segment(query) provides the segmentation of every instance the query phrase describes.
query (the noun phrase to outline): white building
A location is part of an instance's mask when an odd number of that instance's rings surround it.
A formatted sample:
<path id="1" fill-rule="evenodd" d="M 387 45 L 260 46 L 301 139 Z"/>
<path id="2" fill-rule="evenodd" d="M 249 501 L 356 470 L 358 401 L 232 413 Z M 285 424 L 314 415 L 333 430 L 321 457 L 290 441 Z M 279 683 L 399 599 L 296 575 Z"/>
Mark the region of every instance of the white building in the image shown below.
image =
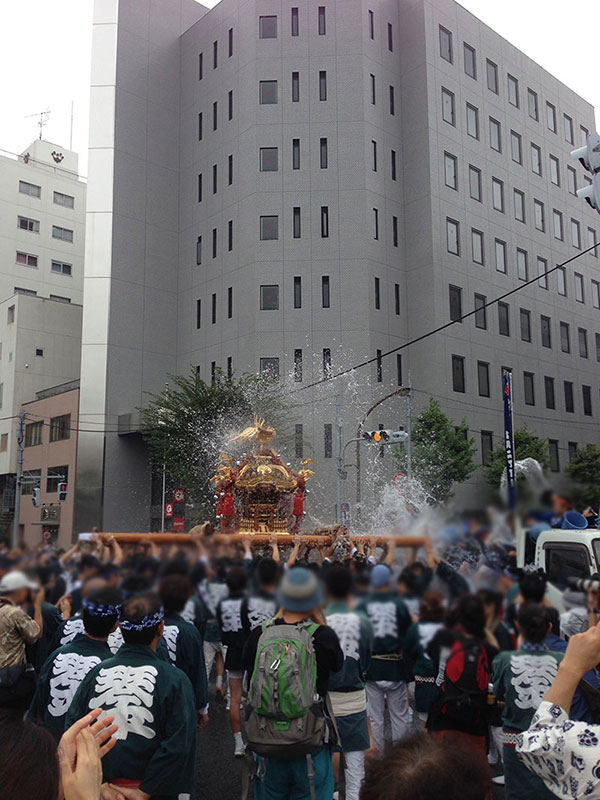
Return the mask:
<path id="1" fill-rule="evenodd" d="M 149 525 L 148 494 L 139 490 L 140 480 L 151 484 L 143 443 L 130 429 L 149 392 L 161 391 L 168 373 L 196 370 L 207 381 L 214 369 L 277 372 L 297 390 L 346 366 L 373 359 L 353 376 L 298 393 L 303 410 L 293 411 L 297 455 L 312 455 L 318 464 L 312 499 L 325 519 L 333 518 L 336 433 L 333 394 L 345 388 L 343 439 L 350 439 L 367 408 L 411 377 L 416 411 L 433 395 L 456 422 L 465 417 L 483 462 L 502 435 L 501 366 L 514 368 L 517 420 L 550 440 L 551 466 L 558 474 L 578 443 L 600 441 L 592 417 L 600 412 L 596 361 L 600 359 L 600 281 L 597 258 L 588 254 L 563 272 L 543 274 L 595 240 L 600 221 L 574 193 L 586 177 L 568 153 L 595 124 L 591 106 L 452 0 L 223 0 L 210 12 L 191 0 L 96 0 L 91 98 L 90 176 L 80 419 L 105 434 L 87 433 L 80 440 L 78 493 L 81 528 L 142 529 Z M 501 304 L 400 353 L 384 354 L 539 275 L 541 279 Z M 369 419 L 370 427 L 403 425 L 404 403 L 396 398 Z M 343 500 L 355 496 L 351 468 Z M 471 496 L 481 480 L 480 470 L 470 485 Z M 377 458 L 376 447 L 362 461 Z"/>
<path id="2" fill-rule="evenodd" d="M 4 495 L 3 508 L 6 513 L 13 507 L 14 475 L 16 468 L 16 433 L 17 417 L 23 403 L 34 400 L 39 390 L 79 378 L 80 367 L 85 227 L 86 184 L 79 175 L 77 154 L 45 140 L 37 140 L 19 157 L 0 152 L 0 493 Z"/>

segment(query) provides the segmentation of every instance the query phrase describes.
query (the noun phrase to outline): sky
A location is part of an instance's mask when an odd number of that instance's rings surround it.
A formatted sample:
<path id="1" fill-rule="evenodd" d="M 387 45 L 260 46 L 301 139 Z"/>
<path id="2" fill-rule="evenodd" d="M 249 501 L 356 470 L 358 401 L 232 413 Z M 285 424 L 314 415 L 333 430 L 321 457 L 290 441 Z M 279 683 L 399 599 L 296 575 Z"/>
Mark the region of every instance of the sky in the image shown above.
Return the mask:
<path id="1" fill-rule="evenodd" d="M 81 171 L 85 175 L 89 108 L 88 94 L 91 52 L 91 29 L 93 0 L 3 0 L 0 4 L 0 100 L 0 149 L 14 153 L 22 152 L 39 134 L 39 112 L 50 109 L 49 119 L 44 128 L 44 138 L 68 148 L 72 138 L 73 148 L 81 154 Z M 595 106 L 600 109 L 600 82 L 597 70 L 597 48 L 594 44 L 594 36 L 600 34 L 600 1 L 589 0 L 463 0 L 462 5 Z M 212 8 L 218 0 L 205 0 L 204 4 Z"/>

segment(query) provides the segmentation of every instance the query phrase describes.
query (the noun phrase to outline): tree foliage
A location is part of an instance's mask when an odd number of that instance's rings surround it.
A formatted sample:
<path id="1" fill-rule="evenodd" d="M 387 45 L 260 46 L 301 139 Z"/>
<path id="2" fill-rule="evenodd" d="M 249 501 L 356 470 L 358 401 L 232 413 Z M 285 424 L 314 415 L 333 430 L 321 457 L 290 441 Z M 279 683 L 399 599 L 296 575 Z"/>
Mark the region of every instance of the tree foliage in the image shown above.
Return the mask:
<path id="1" fill-rule="evenodd" d="M 576 506 L 583 508 L 591 504 L 596 509 L 600 503 L 600 448 L 592 444 L 587 444 L 586 446 L 578 450 L 570 461 L 565 470 L 568 476 L 579 485 L 573 490 L 571 499 Z"/>
<path id="2" fill-rule="evenodd" d="M 515 453 L 515 460 L 519 461 L 529 457 L 537 460 L 545 473 L 549 470 L 548 440 L 540 438 L 527 428 L 526 424 L 514 431 Z M 500 442 L 492 451 L 489 461 L 484 468 L 484 472 L 487 483 L 496 488 L 500 487 L 502 477 L 506 464 L 504 443 Z M 524 480 L 519 476 L 518 481 Z"/>
<path id="3" fill-rule="evenodd" d="M 213 383 L 205 383 L 193 372 L 188 376 L 169 376 L 169 385 L 160 393 L 152 394 L 146 407 L 141 409 L 142 432 L 154 469 L 159 471 L 164 463 L 169 486 L 186 489 L 187 498 L 200 506 L 199 515 L 212 515 L 214 508 L 214 491 L 209 481 L 216 469 L 220 454 L 235 449 L 232 440 L 233 435 L 249 424 L 254 413 L 264 416 L 278 431 L 278 441 L 285 437 L 285 424 L 278 383 L 264 375 L 244 375 L 239 378 L 227 377 L 217 370 Z"/>
<path id="4" fill-rule="evenodd" d="M 473 459 L 475 448 L 474 441 L 468 438 L 468 431 L 464 419 L 458 427 L 443 413 L 437 401 L 431 398 L 428 405 L 417 418 L 412 427 L 412 469 L 414 477 L 419 480 L 425 490 L 435 503 L 442 503 L 452 495 L 453 484 L 464 482 L 476 468 Z M 399 466 L 405 473 L 407 468 L 406 452 L 403 447 L 398 454 Z"/>

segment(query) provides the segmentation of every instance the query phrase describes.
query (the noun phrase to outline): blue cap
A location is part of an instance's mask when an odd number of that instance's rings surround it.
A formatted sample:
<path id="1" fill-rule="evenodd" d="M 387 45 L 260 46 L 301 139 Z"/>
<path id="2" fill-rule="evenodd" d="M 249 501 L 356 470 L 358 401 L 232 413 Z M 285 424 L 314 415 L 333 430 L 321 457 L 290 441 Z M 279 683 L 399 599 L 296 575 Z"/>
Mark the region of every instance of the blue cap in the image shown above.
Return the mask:
<path id="1" fill-rule="evenodd" d="M 373 569 L 370 576 L 370 584 L 372 589 L 377 589 L 387 587 L 390 585 L 392 577 L 392 573 L 389 567 L 384 564 L 377 564 Z"/>
<path id="2" fill-rule="evenodd" d="M 277 591 L 276 599 L 279 606 L 286 611 L 303 613 L 310 611 L 322 604 L 323 600 L 321 587 L 315 573 L 308 569 L 301 567 L 294 567 L 286 572 Z"/>

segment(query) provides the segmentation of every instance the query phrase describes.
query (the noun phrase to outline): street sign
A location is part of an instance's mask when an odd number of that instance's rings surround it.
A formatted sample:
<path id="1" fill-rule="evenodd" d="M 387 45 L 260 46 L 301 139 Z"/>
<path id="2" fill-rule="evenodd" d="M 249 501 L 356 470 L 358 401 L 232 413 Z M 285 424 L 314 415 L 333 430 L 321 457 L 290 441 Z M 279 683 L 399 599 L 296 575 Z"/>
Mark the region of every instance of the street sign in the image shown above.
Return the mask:
<path id="1" fill-rule="evenodd" d="M 176 503 L 181 503 L 185 502 L 185 493 L 184 489 L 175 489 L 173 492 L 173 502 Z"/>
<path id="2" fill-rule="evenodd" d="M 165 517 L 169 518 L 174 516 L 173 515 L 173 504 L 169 502 L 168 501 L 165 505 Z"/>
<path id="3" fill-rule="evenodd" d="M 185 517 L 173 517 L 172 532 L 185 532 Z"/>

